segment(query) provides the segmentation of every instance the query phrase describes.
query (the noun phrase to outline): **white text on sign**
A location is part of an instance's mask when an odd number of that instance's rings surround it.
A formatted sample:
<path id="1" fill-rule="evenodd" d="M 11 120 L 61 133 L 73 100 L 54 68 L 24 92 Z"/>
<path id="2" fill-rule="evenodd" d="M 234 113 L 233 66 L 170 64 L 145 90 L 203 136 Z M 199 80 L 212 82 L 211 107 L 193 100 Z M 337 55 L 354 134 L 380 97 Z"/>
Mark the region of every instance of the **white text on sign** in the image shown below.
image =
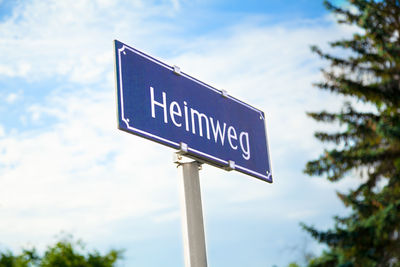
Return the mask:
<path id="1" fill-rule="evenodd" d="M 233 150 L 238 150 L 239 146 L 243 159 L 250 160 L 250 152 L 249 133 L 242 131 L 238 136 L 236 129 L 232 126 L 227 127 L 226 123 L 224 121 L 222 128 L 219 121 L 207 115 L 187 106 L 187 102 L 183 100 L 183 113 L 181 106 L 178 102 L 173 101 L 168 104 L 167 99 L 167 94 L 162 91 L 162 101 L 155 101 L 154 88 L 150 86 L 150 94 L 151 116 L 156 119 L 156 107 L 160 108 L 158 112 L 162 111 L 165 125 L 169 123 L 168 117 L 175 126 L 180 128 L 184 125 L 185 130 L 188 132 L 190 131 L 194 134 L 202 137 L 205 129 L 205 137 L 209 140 L 211 140 L 211 134 L 213 135 L 213 139 L 216 143 L 220 142 L 223 147 L 226 139 Z"/>

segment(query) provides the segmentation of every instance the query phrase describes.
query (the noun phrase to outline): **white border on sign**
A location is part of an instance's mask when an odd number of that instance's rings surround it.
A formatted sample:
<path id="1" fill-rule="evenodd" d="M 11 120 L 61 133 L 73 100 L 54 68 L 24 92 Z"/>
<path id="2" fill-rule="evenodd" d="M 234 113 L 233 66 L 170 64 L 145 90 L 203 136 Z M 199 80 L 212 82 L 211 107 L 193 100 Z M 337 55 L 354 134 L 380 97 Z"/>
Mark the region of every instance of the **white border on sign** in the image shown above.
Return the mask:
<path id="1" fill-rule="evenodd" d="M 124 44 L 118 51 L 119 81 L 120 94 L 121 112 L 122 121 L 124 121 L 128 129 L 133 131 L 155 139 L 165 143 L 168 143 L 177 147 L 179 147 L 179 143 L 175 142 L 133 127 L 129 125 L 129 119 L 124 116 L 123 86 L 122 81 L 121 57 L 121 53 L 125 53 L 124 49 L 127 49 L 134 53 L 139 55 L 163 67 L 173 71 L 173 67 L 163 63 L 147 55 L 129 47 Z M 262 178 L 268 182 L 272 182 L 272 178 L 271 173 L 267 173 L 267 176 L 263 174 L 259 173 L 236 164 L 235 168 L 258 177 Z M 222 95 L 222 91 L 216 89 L 182 72 L 180 75 L 209 89 L 213 91 Z M 197 150 L 189 147 L 188 150 L 208 158 L 212 159 L 221 163 L 228 164 L 228 161 L 219 158 Z M 231 96 L 227 95 L 228 98 L 255 111 L 259 113 L 261 118 L 263 119 L 265 124 L 265 119 L 261 111 Z M 269 160 L 269 165 L 271 169 L 270 158 Z M 267 147 L 268 153 L 269 157 L 269 148 Z M 266 132 L 266 126 L 265 129 Z"/>

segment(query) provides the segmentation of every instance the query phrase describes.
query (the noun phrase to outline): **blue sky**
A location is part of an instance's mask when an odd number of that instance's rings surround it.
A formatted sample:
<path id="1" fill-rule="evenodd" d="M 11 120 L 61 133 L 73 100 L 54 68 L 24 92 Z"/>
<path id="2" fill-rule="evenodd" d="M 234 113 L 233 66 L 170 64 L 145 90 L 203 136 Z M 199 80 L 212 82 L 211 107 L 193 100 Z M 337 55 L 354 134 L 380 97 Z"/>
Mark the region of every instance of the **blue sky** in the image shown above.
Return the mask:
<path id="1" fill-rule="evenodd" d="M 126 250 L 121 266 L 183 266 L 178 179 L 179 172 L 172 162 L 172 150 L 117 130 L 115 98 L 113 40 L 118 39 L 171 65 L 179 65 L 183 71 L 263 110 L 266 115 L 274 179 L 274 184 L 268 184 L 236 172 L 227 172 L 206 165 L 200 173 L 209 266 L 285 266 L 291 261 L 302 261 L 304 252 L 317 252 L 322 249 L 299 228 L 299 221 L 325 228 L 332 225 L 331 216 L 345 212 L 335 194 L 335 190 L 345 190 L 358 182 L 355 178 L 331 185 L 322 178 L 309 178 L 302 173 L 305 163 L 317 156 L 324 148 L 312 137 L 315 130 L 329 130 L 326 125 L 319 125 L 306 117 L 305 112 L 324 109 L 337 111 L 343 99 L 319 91 L 311 85 L 322 78 L 318 70 L 326 64 L 310 52 L 309 45 L 316 44 L 327 48 L 327 42 L 348 36 L 355 29 L 337 25 L 319 1 L 292 0 L 246 1 L 177 0 L 165 1 L 51 1 L 45 0 L 15 1 L 0 0 L 0 249 L 9 248 L 17 251 L 23 247 L 34 245 L 42 249 L 56 240 L 55 236 L 64 231 L 84 240 L 89 246 L 105 251 L 111 248 L 122 248 Z"/>

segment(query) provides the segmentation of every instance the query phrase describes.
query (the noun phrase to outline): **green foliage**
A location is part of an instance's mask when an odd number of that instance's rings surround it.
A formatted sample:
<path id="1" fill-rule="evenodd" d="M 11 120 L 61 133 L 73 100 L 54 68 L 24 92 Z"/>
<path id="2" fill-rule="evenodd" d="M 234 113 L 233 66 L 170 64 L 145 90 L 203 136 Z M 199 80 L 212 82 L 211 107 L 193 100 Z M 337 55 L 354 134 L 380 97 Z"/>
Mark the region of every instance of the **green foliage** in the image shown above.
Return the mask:
<path id="1" fill-rule="evenodd" d="M 15 256 L 9 251 L 1 253 L 0 254 L 0 267 L 25 267 L 36 266 L 33 264 L 37 263 L 38 258 L 35 250 L 31 250 L 31 251 L 24 250 L 21 254 L 22 255 Z"/>
<path id="2" fill-rule="evenodd" d="M 52 246 L 47 248 L 43 256 L 39 256 L 35 248 L 29 250 L 25 250 L 19 255 L 14 255 L 9 251 L 0 254 L 0 267 L 113 267 L 118 259 L 122 259 L 122 251 L 112 250 L 102 256 L 98 251 L 86 252 L 84 246 L 80 241 L 74 242 L 69 239 L 63 239 Z"/>
<path id="3" fill-rule="evenodd" d="M 335 148 L 326 151 L 317 159 L 307 163 L 305 173 L 315 176 L 325 175 L 330 181 L 334 182 L 358 173 L 362 178 L 358 187 L 346 193 L 337 193 L 340 200 L 353 211 L 347 217 L 335 217 L 335 227 L 327 231 L 320 231 L 313 227 L 302 225 L 316 240 L 327 245 L 328 249 L 320 256 L 311 260 L 308 266 L 400 266 L 400 36 L 400 0 L 349 0 L 350 4 L 337 7 L 325 0 L 325 6 L 336 15 L 339 23 L 357 26 L 360 30 L 349 39 L 332 42 L 330 46 L 341 51 L 335 55 L 325 53 L 316 46 L 311 49 L 324 59 L 330 62 L 330 66 L 322 71 L 325 77 L 324 81 L 315 85 L 321 89 L 349 97 L 358 102 L 366 103 L 373 107 L 369 112 L 357 110 L 352 103 L 346 102 L 341 111 L 334 113 L 323 111 L 308 114 L 317 121 L 327 123 L 340 123 L 342 130 L 334 133 L 318 132 L 314 136 L 322 142 L 334 144 Z"/>

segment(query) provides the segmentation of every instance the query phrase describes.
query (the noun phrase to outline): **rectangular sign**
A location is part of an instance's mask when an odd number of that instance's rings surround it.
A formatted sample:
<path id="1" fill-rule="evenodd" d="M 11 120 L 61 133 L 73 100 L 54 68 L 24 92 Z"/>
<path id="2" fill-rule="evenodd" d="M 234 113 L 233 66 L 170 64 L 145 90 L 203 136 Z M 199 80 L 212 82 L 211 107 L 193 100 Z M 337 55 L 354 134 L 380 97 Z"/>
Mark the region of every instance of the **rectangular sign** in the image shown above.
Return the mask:
<path id="1" fill-rule="evenodd" d="M 172 67 L 137 50 L 115 39 L 117 91 L 118 113 L 118 127 L 122 130 L 180 150 L 185 152 L 190 156 L 225 169 L 233 169 L 268 182 L 272 182 L 271 168 L 268 149 L 266 130 L 265 116 L 263 112 L 235 98 L 180 71 L 176 66 Z"/>

